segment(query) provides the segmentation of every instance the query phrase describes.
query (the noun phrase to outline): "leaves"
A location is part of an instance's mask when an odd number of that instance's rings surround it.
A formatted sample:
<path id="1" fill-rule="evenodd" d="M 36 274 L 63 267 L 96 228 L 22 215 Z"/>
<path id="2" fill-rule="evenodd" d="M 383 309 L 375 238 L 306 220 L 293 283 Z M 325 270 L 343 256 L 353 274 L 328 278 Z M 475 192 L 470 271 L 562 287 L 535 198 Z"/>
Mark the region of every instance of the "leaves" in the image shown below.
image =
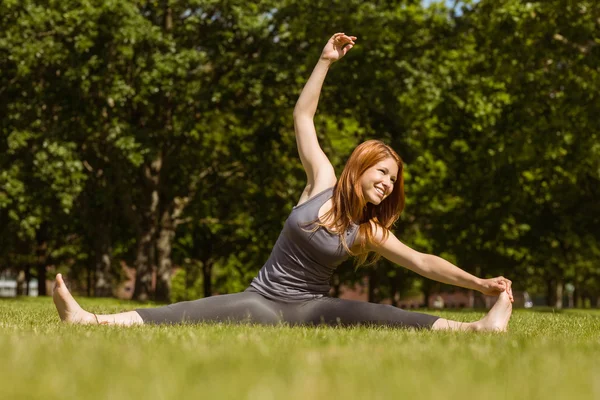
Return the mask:
<path id="1" fill-rule="evenodd" d="M 305 177 L 298 159 L 291 116 L 295 101 L 324 43 L 337 30 L 358 36 L 356 48 L 340 62 L 334 65 L 325 84 L 315 122 L 322 147 L 339 172 L 353 148 L 364 139 L 384 139 L 401 154 L 406 165 L 407 210 L 396 228 L 402 239 L 419 250 L 445 255 L 473 273 L 510 275 L 518 287 L 541 287 L 550 280 L 571 279 L 590 293 L 596 289 L 599 219 L 600 142 L 598 138 L 598 6 L 587 1 L 552 0 L 547 2 L 481 1 L 451 13 L 442 3 L 425 9 L 420 2 L 300 1 L 219 2 L 215 1 L 79 1 L 73 2 L 4 1 L 0 6 L 0 116 L 0 215 L 4 237 L 16 237 L 0 247 L 1 268 L 12 267 L 15 253 L 32 251 L 31 243 L 46 225 L 56 259 L 74 271 L 95 270 L 97 256 L 123 260 L 147 277 L 173 263 L 186 266 L 184 282 L 201 282 L 200 270 L 210 264 L 218 292 L 237 290 L 245 286 L 267 258 L 282 224 L 304 187 Z M 378 281 L 392 293 L 411 288 L 399 284 L 399 268 L 382 262 L 376 271 Z M 351 269 L 339 272 L 343 282 L 355 282 L 364 272 Z M 88 259 L 67 262 L 77 245 Z"/>

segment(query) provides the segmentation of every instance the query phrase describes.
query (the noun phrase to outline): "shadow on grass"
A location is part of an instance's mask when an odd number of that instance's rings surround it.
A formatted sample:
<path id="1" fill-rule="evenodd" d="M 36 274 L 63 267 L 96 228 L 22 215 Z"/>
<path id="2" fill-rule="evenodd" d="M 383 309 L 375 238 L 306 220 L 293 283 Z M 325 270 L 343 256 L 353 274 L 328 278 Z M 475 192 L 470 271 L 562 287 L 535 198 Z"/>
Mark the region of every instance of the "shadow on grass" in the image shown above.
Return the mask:
<path id="1" fill-rule="evenodd" d="M 533 312 L 544 313 L 561 314 L 565 312 L 567 310 L 563 309 L 558 309 L 551 307 L 545 306 L 541 306 L 543 307 L 536 307 L 529 309 L 525 309 L 528 311 Z"/>
<path id="2" fill-rule="evenodd" d="M 571 308 L 559 309 L 543 306 L 538 307 L 528 308 L 513 308 L 514 311 L 532 313 L 553 314 L 569 314 L 588 313 L 600 315 L 600 309 L 596 308 Z M 405 309 L 407 311 L 421 312 L 431 314 L 442 313 L 456 313 L 460 314 L 462 313 L 466 314 L 473 313 L 485 313 L 489 312 L 489 309 L 481 307 L 475 308 L 449 308 L 437 309 L 427 308 Z"/>
<path id="3" fill-rule="evenodd" d="M 113 298 L 99 298 L 76 295 L 75 300 L 79 303 L 98 305 L 107 305 L 114 306 L 112 305 L 129 306 L 127 305 L 146 307 L 158 307 L 169 304 L 167 303 L 149 302 L 145 302 L 130 300 L 125 300 Z M 15 297 L 0 297 L 0 302 L 7 302 L 5 303 L 14 302 L 35 304 L 46 303 L 53 304 L 52 296 L 19 296 Z"/>

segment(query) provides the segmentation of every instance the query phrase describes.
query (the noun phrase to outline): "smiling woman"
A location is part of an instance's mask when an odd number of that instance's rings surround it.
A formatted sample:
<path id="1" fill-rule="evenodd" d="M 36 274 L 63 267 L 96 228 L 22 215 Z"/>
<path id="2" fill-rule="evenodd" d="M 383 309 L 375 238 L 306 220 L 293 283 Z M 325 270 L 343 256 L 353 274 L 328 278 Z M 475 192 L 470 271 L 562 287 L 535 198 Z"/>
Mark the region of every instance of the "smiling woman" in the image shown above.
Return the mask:
<path id="1" fill-rule="evenodd" d="M 353 151 L 338 181 L 332 165 L 319 145 L 313 120 L 317 107 L 322 86 L 330 65 L 345 56 L 355 45 L 356 37 L 337 33 L 329 39 L 297 102 L 294 112 L 295 132 L 300 159 L 307 175 L 307 185 L 287 220 L 270 256 L 248 289 L 242 293 L 218 296 L 156 308 L 111 315 L 97 315 L 84 311 L 71 296 L 59 274 L 57 278 L 54 300 L 61 319 L 66 322 L 88 324 L 168 324 L 190 322 L 223 321 L 268 324 L 286 323 L 290 324 L 367 325 L 384 325 L 445 330 L 502 331 L 506 329 L 512 310 L 511 281 L 505 278 L 481 279 L 466 272 L 439 257 L 418 252 L 401 243 L 390 230 L 404 208 L 403 164 L 397 153 L 381 141 L 373 140 L 362 143 Z M 405 311 L 389 305 L 366 303 L 328 297 L 330 279 L 336 267 L 349 256 L 357 256 L 359 265 L 364 263 L 370 253 L 373 261 L 382 256 L 393 262 L 431 279 L 479 291 L 500 297 L 487 316 L 473 323 L 456 322 L 425 314 Z"/>
<path id="2" fill-rule="evenodd" d="M 325 203 L 319 225 L 332 232 L 343 232 L 350 228 L 352 224 L 358 225 L 359 233 L 365 240 L 357 241 L 354 250 L 348 246 L 344 236 L 340 236 L 342 244 L 349 254 L 359 256 L 358 264 L 363 264 L 368 256 L 367 245 L 373 241 L 373 228 L 367 222 L 376 220 L 383 228 L 389 229 L 399 217 L 404 208 L 405 203 L 402 171 L 403 165 L 400 157 L 392 148 L 378 140 L 370 140 L 358 145 L 349 158 L 339 180 L 333 188 L 332 200 Z M 373 261 L 378 257 L 375 253 Z M 312 177 L 308 177 L 309 183 Z"/>

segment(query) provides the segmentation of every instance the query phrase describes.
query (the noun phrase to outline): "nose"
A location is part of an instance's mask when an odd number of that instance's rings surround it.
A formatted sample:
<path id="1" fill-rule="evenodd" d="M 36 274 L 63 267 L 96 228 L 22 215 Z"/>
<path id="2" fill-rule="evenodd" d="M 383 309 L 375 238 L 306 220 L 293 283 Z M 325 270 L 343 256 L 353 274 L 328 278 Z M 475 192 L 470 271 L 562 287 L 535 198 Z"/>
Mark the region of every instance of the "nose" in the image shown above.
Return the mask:
<path id="1" fill-rule="evenodd" d="M 387 181 L 382 182 L 383 187 L 385 192 L 387 192 L 391 186 L 391 181 L 389 180 L 385 180 Z"/>

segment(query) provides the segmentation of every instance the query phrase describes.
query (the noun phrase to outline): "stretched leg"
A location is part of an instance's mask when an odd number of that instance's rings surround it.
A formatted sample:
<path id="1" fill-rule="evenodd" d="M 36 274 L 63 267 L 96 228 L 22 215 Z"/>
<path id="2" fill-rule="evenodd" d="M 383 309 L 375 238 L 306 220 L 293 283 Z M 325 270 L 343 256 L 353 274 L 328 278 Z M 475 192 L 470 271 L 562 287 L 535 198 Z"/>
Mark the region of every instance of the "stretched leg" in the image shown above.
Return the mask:
<path id="1" fill-rule="evenodd" d="M 283 312 L 280 304 L 272 301 L 253 291 L 248 290 L 241 293 L 214 296 L 193 301 L 188 301 L 157 308 L 140 309 L 136 310 L 145 323 L 164 324 L 171 324 L 189 322 L 246 322 L 270 325 L 279 323 L 282 319 Z"/>
<path id="2" fill-rule="evenodd" d="M 228 295 L 215 296 L 194 301 L 183 302 L 156 308 L 139 309 L 135 311 L 106 315 L 96 315 L 82 309 L 69 292 L 60 274 L 57 274 L 53 295 L 53 299 L 60 317 L 63 322 L 74 324 L 98 324 L 121 325 L 125 326 L 148 323 L 161 324 L 170 324 L 188 322 L 252 322 L 264 324 L 276 324 L 281 321 L 282 312 L 278 304 L 252 291 Z"/>
<path id="3" fill-rule="evenodd" d="M 359 324 L 372 325 L 382 325 L 404 327 L 427 328 L 435 330 L 495 331 L 505 331 L 512 311 L 512 306 L 507 294 L 502 293 L 493 308 L 482 320 L 471 323 L 465 323 L 444 319 L 431 315 L 407 311 L 388 305 L 377 304 L 331 298 L 316 299 L 305 303 L 299 308 L 297 317 L 300 323 L 336 325 L 355 325 Z"/>
<path id="4" fill-rule="evenodd" d="M 298 312 L 298 318 L 301 323 L 316 324 L 337 325 L 341 326 L 364 325 L 395 326 L 405 328 L 409 327 L 420 328 L 431 328 L 440 317 L 416 312 L 406 311 L 390 305 L 372 303 L 334 298 L 325 297 L 309 301 L 300 306 Z"/>
<path id="5" fill-rule="evenodd" d="M 62 321 L 67 323 L 76 324 L 96 324 L 127 325 L 142 324 L 143 320 L 138 313 L 134 311 L 109 315 L 96 315 L 82 309 L 72 296 L 66 286 L 62 278 L 61 274 L 57 274 L 53 294 L 53 300 Z"/>

